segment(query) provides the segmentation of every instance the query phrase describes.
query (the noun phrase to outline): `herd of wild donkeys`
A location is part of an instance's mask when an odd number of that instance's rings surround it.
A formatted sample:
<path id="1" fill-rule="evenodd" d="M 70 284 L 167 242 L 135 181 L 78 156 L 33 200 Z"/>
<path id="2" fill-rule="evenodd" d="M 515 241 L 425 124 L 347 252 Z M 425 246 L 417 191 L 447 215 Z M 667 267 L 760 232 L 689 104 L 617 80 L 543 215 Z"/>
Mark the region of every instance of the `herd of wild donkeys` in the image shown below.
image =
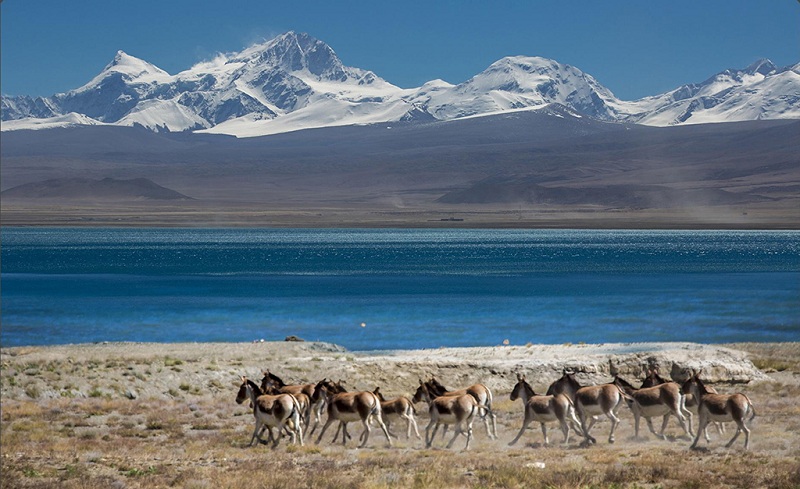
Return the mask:
<path id="1" fill-rule="evenodd" d="M 391 447 L 392 439 L 387 426 L 394 420 L 405 420 L 409 439 L 413 428 L 417 438 L 421 438 L 417 427 L 414 404 L 423 400 L 428 403 L 430 420 L 425 432 L 426 447 L 430 447 L 439 427 L 453 425 L 455 432 L 447 447 L 451 447 L 459 435 L 465 435 L 468 450 L 472 437 L 472 425 L 476 415 L 484 422 L 489 438 L 496 439 L 496 417 L 492 409 L 492 392 L 480 383 L 461 390 L 449 391 L 433 377 L 427 381 L 420 380 L 414 398 L 400 397 L 386 401 L 378 388 L 371 392 L 347 392 L 341 383 L 324 379 L 314 384 L 287 385 L 275 374 L 265 372 L 260 386 L 244 376 L 236 400 L 240 404 L 249 399 L 255 419 L 255 427 L 249 445 L 257 440 L 277 446 L 284 432 L 289 434 L 293 443 L 303 444 L 304 429 L 310 428 L 308 436 L 312 435 L 318 426 L 323 412 L 327 412 L 327 419 L 316 439 L 318 444 L 330 424 L 340 421 L 333 439 L 337 439 L 341 430 L 343 445 L 350 436 L 346 430 L 348 422 L 359 422 L 365 427 L 359 438 L 361 448 L 367 444 L 373 422 L 379 426 Z M 702 432 L 708 444 L 708 424 L 715 423 L 720 434 L 724 432 L 723 422 L 735 422 L 737 431 L 726 446 L 730 447 L 741 433 L 745 433 L 744 449 L 748 449 L 750 431 L 745 422 L 753 419 L 755 411 L 749 398 L 743 394 L 720 394 L 700 380 L 700 372 L 693 373 L 682 385 L 662 378 L 654 368 L 648 374 L 641 387 L 636 388 L 617 375 L 611 383 L 587 386 L 580 385 L 573 373 L 566 372 L 548 388 L 547 395 L 537 395 L 523 375 L 517 374 L 517 383 L 511 393 L 510 400 L 522 399 L 525 407 L 523 424 L 519 432 L 509 445 L 516 444 L 532 421 L 541 423 L 545 444 L 549 444 L 546 422 L 558 422 L 566 445 L 569 441 L 570 427 L 583 439 L 584 446 L 597 442 L 589 433 L 598 416 L 605 416 L 612 421 L 608 442 L 613 444 L 615 430 L 619 423 L 618 411 L 624 401 L 634 414 L 635 436 L 639 436 L 640 418 L 645 419 L 651 432 L 662 439 L 670 416 L 674 415 L 687 435 L 695 438 L 690 448 L 695 448 Z M 660 434 L 653 428 L 652 417 L 663 417 Z M 699 418 L 696 436 L 692 431 L 692 414 Z M 266 429 L 270 434 L 266 441 L 260 437 Z M 273 436 L 272 428 L 277 428 L 277 436 Z"/>

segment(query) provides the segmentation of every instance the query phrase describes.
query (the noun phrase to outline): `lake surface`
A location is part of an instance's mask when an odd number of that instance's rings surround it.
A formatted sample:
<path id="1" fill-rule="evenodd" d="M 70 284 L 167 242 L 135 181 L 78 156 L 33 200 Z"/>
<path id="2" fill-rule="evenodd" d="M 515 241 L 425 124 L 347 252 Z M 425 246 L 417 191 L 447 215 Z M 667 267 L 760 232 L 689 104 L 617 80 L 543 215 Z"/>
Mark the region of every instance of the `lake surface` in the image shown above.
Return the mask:
<path id="1" fill-rule="evenodd" d="M 738 341 L 800 341 L 800 231 L 666 231 L 519 230 L 104 229 L 3 228 L 2 233 L 2 327 L 0 341 L 5 346 L 111 341 L 182 342 L 281 340 L 288 335 L 340 344 L 352 350 L 497 345 L 507 339 L 511 344 L 583 342 L 689 341 L 707 343 Z"/>

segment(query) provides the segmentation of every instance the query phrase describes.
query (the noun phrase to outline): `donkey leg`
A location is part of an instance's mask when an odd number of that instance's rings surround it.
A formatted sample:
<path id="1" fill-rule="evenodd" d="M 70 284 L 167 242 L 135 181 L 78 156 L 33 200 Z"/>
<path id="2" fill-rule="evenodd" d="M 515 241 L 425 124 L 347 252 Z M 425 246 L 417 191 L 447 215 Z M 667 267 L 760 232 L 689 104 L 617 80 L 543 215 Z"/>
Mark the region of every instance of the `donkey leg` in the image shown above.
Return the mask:
<path id="1" fill-rule="evenodd" d="M 366 419 L 362 421 L 362 423 L 364 430 L 359 438 L 363 438 L 362 442 L 359 446 L 359 448 L 363 448 L 366 444 L 368 440 L 371 429 L 370 428 L 369 423 L 367 419 Z M 385 430 L 385 425 L 383 427 Z"/>
<path id="2" fill-rule="evenodd" d="M 747 450 L 749 449 L 750 430 L 743 421 L 742 424 L 742 430 L 744 431 L 745 435 L 745 442 L 744 449 Z"/>
<path id="3" fill-rule="evenodd" d="M 446 446 L 447 449 L 451 448 L 455 441 L 462 432 L 462 430 L 461 423 L 457 423 L 454 429 L 454 433 L 453 436 Z"/>
<path id="4" fill-rule="evenodd" d="M 431 446 L 437 430 L 438 430 L 439 424 L 435 419 L 431 418 L 430 422 L 426 428 L 426 448 L 430 448 Z M 433 428 L 432 432 L 429 431 Z M 429 435 L 430 432 L 430 437 Z"/>
<path id="5" fill-rule="evenodd" d="M 486 408 L 488 417 L 490 417 L 491 421 L 492 431 L 492 435 L 489 437 L 492 439 L 496 439 L 498 438 L 497 433 L 496 420 L 496 416 L 492 409 L 491 404 L 487 404 Z"/>
<path id="6" fill-rule="evenodd" d="M 706 443 L 709 442 L 706 429 L 709 421 L 701 412 L 699 416 L 698 427 L 694 440 L 690 448 L 691 449 L 696 448 L 698 442 L 701 436 L 701 434 L 706 433 Z"/>
<path id="7" fill-rule="evenodd" d="M 591 424 L 587 426 L 587 422 L 586 420 L 587 416 L 583 409 L 578 409 L 578 417 L 580 421 L 581 430 L 583 433 L 584 440 L 583 444 L 586 445 L 592 444 L 596 444 L 596 439 L 589 434 L 589 431 L 591 427 Z"/>
<path id="8" fill-rule="evenodd" d="M 613 410 L 609 412 L 608 418 L 612 420 L 612 424 L 608 440 L 609 443 L 612 444 L 615 442 L 615 431 L 620 422 L 619 418 Z"/>
<path id="9" fill-rule="evenodd" d="M 482 419 L 486 429 L 487 435 L 490 439 L 494 439 L 493 433 L 492 433 L 488 418 L 489 416 L 488 414 L 484 414 L 481 418 Z"/>
<path id="10" fill-rule="evenodd" d="M 741 433 L 747 428 L 745 427 L 743 422 L 737 421 L 737 429 L 734 435 L 731 439 L 726 445 L 726 448 L 730 448 L 734 443 Z M 747 437 L 749 436 L 749 430 L 747 430 L 748 434 L 746 434 L 746 443 L 747 441 Z"/>
<path id="11" fill-rule="evenodd" d="M 466 432 L 467 439 L 465 447 L 465 451 L 469 449 L 470 443 L 473 436 L 472 420 L 470 419 L 467 425 L 467 434 Z"/>
<path id="12" fill-rule="evenodd" d="M 389 446 L 392 446 L 392 441 L 388 428 L 384 422 L 381 415 L 379 414 L 377 415 L 376 415 L 374 419 L 376 419 L 378 423 L 385 435 Z"/>
<path id="13" fill-rule="evenodd" d="M 284 423 L 285 422 L 280 422 L 277 427 L 278 436 L 276 436 L 273 442 L 272 447 L 273 449 L 277 447 L 281 438 L 283 435 L 283 431 L 286 427 Z M 292 434 L 292 438 L 294 437 Z"/>
<path id="14" fill-rule="evenodd" d="M 315 444 L 319 444 L 325 432 L 330 425 L 331 424 L 335 421 L 334 419 L 329 417 L 325 424 L 324 424 L 322 429 L 315 443 Z"/>
<path id="15" fill-rule="evenodd" d="M 662 417 L 662 422 L 661 429 L 659 433 L 655 433 L 651 418 L 647 418 L 647 421 L 650 431 L 655 435 L 661 439 L 666 440 L 665 431 L 668 424 L 670 414 L 668 413 Z"/>
<path id="16" fill-rule="evenodd" d="M 691 439 L 694 435 L 691 424 L 691 412 L 688 418 L 679 411 L 675 414 L 678 420 L 686 435 Z"/>
<path id="17" fill-rule="evenodd" d="M 559 420 L 560 424 L 561 430 L 564 436 L 564 445 L 568 445 L 570 428 L 565 418 L 561 418 L 563 419 Z"/>
<path id="18" fill-rule="evenodd" d="M 549 446 L 549 440 L 547 434 L 547 428 L 546 423 L 542 422 L 540 423 L 543 436 L 544 440 L 544 444 L 545 446 Z"/>

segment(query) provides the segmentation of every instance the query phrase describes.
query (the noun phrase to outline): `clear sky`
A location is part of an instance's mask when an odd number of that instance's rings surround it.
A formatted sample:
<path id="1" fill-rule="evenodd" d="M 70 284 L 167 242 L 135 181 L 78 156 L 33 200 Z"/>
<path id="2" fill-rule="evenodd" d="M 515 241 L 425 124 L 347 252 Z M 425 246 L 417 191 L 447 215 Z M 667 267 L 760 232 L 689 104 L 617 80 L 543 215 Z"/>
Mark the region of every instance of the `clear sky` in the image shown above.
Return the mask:
<path id="1" fill-rule="evenodd" d="M 463 1 L 303 0 L 275 1 L 135 0 L 3 0 L 0 4 L 1 89 L 3 94 L 45 96 L 77 88 L 90 80 L 121 50 L 175 74 L 219 53 L 235 51 L 290 30 L 304 32 L 329 44 L 346 65 L 367 69 L 397 86 L 411 89 L 437 77 L 452 83 L 463 82 L 506 55 L 542 56 L 574 66 L 590 74 L 622 99 L 630 100 L 667 91 L 686 83 L 700 82 L 726 68 L 743 68 L 761 58 L 768 58 L 781 67 L 800 63 L 800 0 L 675 0 L 656 2 L 643 0 Z"/>

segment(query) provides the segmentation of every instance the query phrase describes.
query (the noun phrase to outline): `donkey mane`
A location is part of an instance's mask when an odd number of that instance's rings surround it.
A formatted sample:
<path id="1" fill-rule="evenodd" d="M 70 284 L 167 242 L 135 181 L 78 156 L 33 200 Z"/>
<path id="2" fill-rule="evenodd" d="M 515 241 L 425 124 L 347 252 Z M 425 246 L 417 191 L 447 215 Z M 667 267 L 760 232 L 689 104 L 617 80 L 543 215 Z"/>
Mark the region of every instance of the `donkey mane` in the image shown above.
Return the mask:
<path id="1" fill-rule="evenodd" d="M 264 377 L 269 379 L 275 383 L 276 383 L 279 388 L 284 387 L 287 385 L 282 379 L 268 370 L 264 372 Z"/>
<path id="2" fill-rule="evenodd" d="M 583 387 L 575 378 L 575 374 L 572 372 L 567 372 L 566 369 L 563 373 L 562 377 L 552 383 L 547 390 L 546 395 L 553 395 L 562 392 L 565 386 L 564 384 L 571 387 L 573 391 L 576 391 Z"/>
<path id="3" fill-rule="evenodd" d="M 445 394 L 451 391 L 451 390 L 447 388 L 439 382 L 436 378 L 432 376 L 429 381 L 425 383 L 428 389 L 432 395 L 436 396 L 440 396 Z"/>
<path id="4" fill-rule="evenodd" d="M 615 376 L 614 379 L 613 383 L 617 384 L 625 390 L 629 392 L 639 390 L 636 388 L 631 384 L 620 376 Z"/>

